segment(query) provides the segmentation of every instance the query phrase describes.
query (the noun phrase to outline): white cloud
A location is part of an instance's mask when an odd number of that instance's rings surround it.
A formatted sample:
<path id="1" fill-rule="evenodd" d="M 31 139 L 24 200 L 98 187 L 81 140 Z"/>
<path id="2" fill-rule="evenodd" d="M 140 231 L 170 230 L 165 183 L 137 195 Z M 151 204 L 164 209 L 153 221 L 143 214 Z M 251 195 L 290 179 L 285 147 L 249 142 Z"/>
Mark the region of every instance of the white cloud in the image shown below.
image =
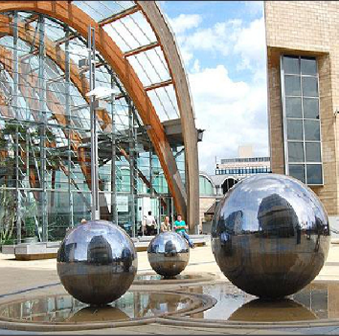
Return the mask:
<path id="1" fill-rule="evenodd" d="M 234 46 L 234 53 L 241 55 L 241 61 L 238 65 L 239 69 L 248 69 L 255 70 L 259 68 L 264 70 L 266 61 L 265 50 L 266 46 L 265 37 L 265 28 L 264 19 L 263 18 L 252 21 L 248 27 L 242 28 L 239 32 L 236 42 Z"/>
<path id="2" fill-rule="evenodd" d="M 190 29 L 198 27 L 202 20 L 201 16 L 197 14 L 180 14 L 179 16 L 173 19 L 169 19 L 172 28 L 176 34 L 180 34 L 185 32 Z"/>
<path id="3" fill-rule="evenodd" d="M 199 59 L 196 59 L 194 62 L 193 66 L 192 67 L 192 72 L 195 73 L 199 73 L 200 71 L 200 63 Z"/>
<path id="4" fill-rule="evenodd" d="M 205 129 L 203 141 L 198 145 L 199 151 L 200 170 L 214 174 L 215 157 L 221 158 L 237 156 L 238 145 L 253 144 L 255 155 L 268 155 L 267 99 L 266 78 L 266 52 L 264 18 L 255 19 L 248 23 L 238 19 L 215 23 L 208 27 L 201 27 L 201 17 L 193 23 L 187 24 L 191 29 L 177 28 L 176 35 L 184 61 L 188 70 L 192 97 L 195 111 L 197 128 Z M 229 61 L 230 57 L 235 68 L 240 74 L 246 74 L 246 80 L 235 80 L 230 77 L 226 64 L 226 57 Z M 218 56 L 218 63 L 208 68 L 202 66 L 202 58 L 200 51 L 204 51 L 204 58 L 208 52 L 211 56 Z M 256 15 L 263 12 L 263 3 L 258 1 L 253 4 L 246 4 L 250 15 Z M 221 60 L 225 56 L 225 65 Z"/>
<path id="5" fill-rule="evenodd" d="M 260 69 L 263 69 L 266 61 L 265 52 L 265 31 L 264 18 L 256 19 L 246 25 L 242 20 L 234 19 L 223 22 L 217 22 L 210 27 L 202 28 L 200 26 L 202 16 L 196 15 L 200 19 L 194 21 L 194 25 L 192 24 L 193 20 L 187 22 L 187 27 L 196 28 L 192 32 L 182 28 L 183 24 L 179 25 L 177 29 L 173 27 L 176 32 L 176 37 L 182 53 L 184 60 L 187 66 L 195 59 L 194 54 L 198 54 L 199 51 L 206 51 L 211 53 L 211 56 L 219 56 L 240 57 L 237 66 L 237 70 L 249 70 L 255 73 Z M 181 15 L 171 20 L 172 26 L 174 22 L 181 22 L 185 16 Z M 261 8 L 263 3 L 257 2 L 256 6 Z"/>
<path id="6" fill-rule="evenodd" d="M 209 51 L 213 53 L 220 53 L 225 56 L 229 54 L 231 46 L 235 42 L 237 33 L 241 26 L 241 20 L 231 20 L 226 22 L 218 22 L 211 27 L 207 28 L 199 28 L 193 33 L 189 35 L 180 36 L 178 39 L 179 43 L 186 49 L 193 50 L 202 50 Z"/>
<path id="7" fill-rule="evenodd" d="M 223 65 L 219 65 L 215 68 L 208 68 L 190 75 L 189 78 L 192 92 L 194 93 L 195 105 L 207 104 L 208 107 L 210 104 L 214 105 L 234 102 L 245 98 L 248 93 L 249 87 L 245 82 L 234 82 L 229 78 L 227 69 Z"/>
<path id="8" fill-rule="evenodd" d="M 196 116 L 196 126 L 205 130 L 203 142 L 199 144 L 200 171 L 201 170 L 213 173 L 215 157 L 223 158 L 237 155 L 237 150 L 239 145 L 250 143 L 254 144 L 255 155 L 267 155 L 267 141 L 268 137 L 266 107 L 266 87 L 264 82 L 259 86 L 251 85 L 242 81 L 234 81 L 230 78 L 227 70 L 224 65 L 218 65 L 218 67 L 203 69 L 199 72 L 189 74 L 189 78 Z"/>

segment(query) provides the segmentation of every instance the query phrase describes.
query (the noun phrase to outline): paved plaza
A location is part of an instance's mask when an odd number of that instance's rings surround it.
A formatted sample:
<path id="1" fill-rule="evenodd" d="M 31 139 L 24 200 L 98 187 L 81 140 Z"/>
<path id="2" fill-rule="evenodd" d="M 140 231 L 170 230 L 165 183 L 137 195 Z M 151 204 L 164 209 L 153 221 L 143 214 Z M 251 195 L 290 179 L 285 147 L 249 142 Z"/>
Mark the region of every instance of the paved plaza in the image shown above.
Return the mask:
<path id="1" fill-rule="evenodd" d="M 245 325 L 219 327 L 204 326 L 200 324 L 194 326 L 183 323 L 166 323 L 163 319 L 152 323 L 126 326 L 93 330 L 54 332 L 48 331 L 49 334 L 138 334 L 258 334 L 334 334 L 339 333 L 339 322 L 321 324 L 311 327 L 311 324 L 299 324 L 267 326 Z M 1 279 L 0 294 L 0 304 L 9 301 L 25 298 L 31 298 L 43 295 L 51 295 L 64 292 L 59 280 L 56 270 L 56 259 L 28 261 L 16 261 L 13 256 L 0 254 Z M 213 273 L 218 281 L 227 281 L 218 268 L 211 251 L 210 242 L 207 246 L 199 247 L 191 250 L 190 262 L 183 274 L 191 274 Z M 334 282 L 339 280 L 339 244 L 332 244 L 327 262 L 316 280 Z M 152 272 L 148 261 L 146 252 L 138 252 L 138 274 L 144 274 Z M 37 334 L 33 331 L 25 331 L 22 327 L 20 331 L 0 329 L 0 334 Z M 173 289 L 185 291 L 185 284 L 166 287 L 162 285 L 151 290 Z"/>

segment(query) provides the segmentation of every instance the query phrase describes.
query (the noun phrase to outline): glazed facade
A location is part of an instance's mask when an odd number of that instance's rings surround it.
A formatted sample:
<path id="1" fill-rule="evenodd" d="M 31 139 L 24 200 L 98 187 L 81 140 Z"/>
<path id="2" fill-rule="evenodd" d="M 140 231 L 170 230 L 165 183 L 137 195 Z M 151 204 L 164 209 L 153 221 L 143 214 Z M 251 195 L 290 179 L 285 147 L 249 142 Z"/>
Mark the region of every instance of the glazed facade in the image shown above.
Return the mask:
<path id="1" fill-rule="evenodd" d="M 89 90 L 89 74 L 87 40 L 74 29 L 58 19 L 37 12 L 16 10 L 1 13 L 0 56 L 0 210 L 1 244 L 21 242 L 34 237 L 39 241 L 51 241 L 63 239 L 67 228 L 77 225 L 82 219 L 90 219 L 91 213 L 90 102 L 86 94 Z M 138 235 L 144 214 L 151 209 L 159 223 L 165 214 L 173 216 L 175 208 L 162 165 L 149 135 L 149 126 L 142 119 L 137 108 L 116 72 L 100 53 L 96 50 L 95 65 L 95 87 L 115 88 L 116 92 L 95 103 L 94 110 L 97 115 L 97 128 L 99 152 L 99 195 L 101 219 L 113 221 L 124 227 L 131 236 Z M 166 92 L 158 92 L 149 88 L 149 94 L 159 98 L 157 104 L 161 121 L 178 118 L 177 103 L 165 100 Z M 172 141 L 170 145 L 183 185 L 185 185 L 185 147 L 183 141 Z M 79 7 L 85 7 L 85 2 L 77 2 Z M 172 93 L 167 92 L 167 96 L 175 97 Z"/>

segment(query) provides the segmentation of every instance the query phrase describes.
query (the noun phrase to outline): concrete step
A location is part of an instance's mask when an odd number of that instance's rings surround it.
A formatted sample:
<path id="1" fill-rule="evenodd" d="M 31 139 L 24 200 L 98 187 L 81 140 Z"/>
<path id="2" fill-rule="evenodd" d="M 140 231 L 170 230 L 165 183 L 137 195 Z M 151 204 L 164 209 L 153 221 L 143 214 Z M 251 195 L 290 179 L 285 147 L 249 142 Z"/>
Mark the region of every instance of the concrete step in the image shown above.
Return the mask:
<path id="1" fill-rule="evenodd" d="M 14 254 L 17 260 L 32 260 L 47 259 L 56 258 L 57 254 L 61 241 L 55 242 L 48 242 L 30 243 L 23 243 L 15 245 L 2 245 L 2 254 Z M 155 237 L 153 236 L 144 236 L 140 237 L 131 238 L 136 248 L 137 252 L 146 251 L 150 241 Z M 210 239 L 210 235 L 190 235 L 190 237 L 196 246 L 204 246 Z"/>

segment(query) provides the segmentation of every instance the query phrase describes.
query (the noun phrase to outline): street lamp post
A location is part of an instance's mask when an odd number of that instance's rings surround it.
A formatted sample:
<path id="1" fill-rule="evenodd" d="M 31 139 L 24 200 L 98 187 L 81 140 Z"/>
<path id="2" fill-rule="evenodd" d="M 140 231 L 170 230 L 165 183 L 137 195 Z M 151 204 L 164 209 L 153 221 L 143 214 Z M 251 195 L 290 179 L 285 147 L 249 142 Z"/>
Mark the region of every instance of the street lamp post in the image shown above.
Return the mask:
<path id="1" fill-rule="evenodd" d="M 95 47 L 95 31 L 93 27 L 89 26 L 88 31 L 88 53 L 89 75 L 89 85 L 90 91 L 85 95 L 90 98 L 90 116 L 91 138 L 91 192 L 92 198 L 91 217 L 92 221 L 100 219 L 99 185 L 99 175 L 98 168 L 99 170 L 98 155 L 98 138 L 97 129 L 96 106 L 99 100 L 106 97 L 111 97 L 111 104 L 114 104 L 115 96 L 118 93 L 116 89 L 104 87 L 95 87 L 96 54 Z"/>
<path id="2" fill-rule="evenodd" d="M 100 220 L 99 190 L 98 179 L 99 179 L 98 168 L 98 140 L 96 127 L 97 125 L 96 119 L 95 102 L 95 94 L 91 94 L 95 88 L 95 71 L 96 67 L 95 60 L 95 31 L 93 27 L 89 25 L 88 30 L 88 50 L 89 72 L 89 82 L 90 92 L 87 94 L 90 98 L 90 115 L 91 137 L 91 192 L 92 196 L 91 219 L 94 220 Z"/>

